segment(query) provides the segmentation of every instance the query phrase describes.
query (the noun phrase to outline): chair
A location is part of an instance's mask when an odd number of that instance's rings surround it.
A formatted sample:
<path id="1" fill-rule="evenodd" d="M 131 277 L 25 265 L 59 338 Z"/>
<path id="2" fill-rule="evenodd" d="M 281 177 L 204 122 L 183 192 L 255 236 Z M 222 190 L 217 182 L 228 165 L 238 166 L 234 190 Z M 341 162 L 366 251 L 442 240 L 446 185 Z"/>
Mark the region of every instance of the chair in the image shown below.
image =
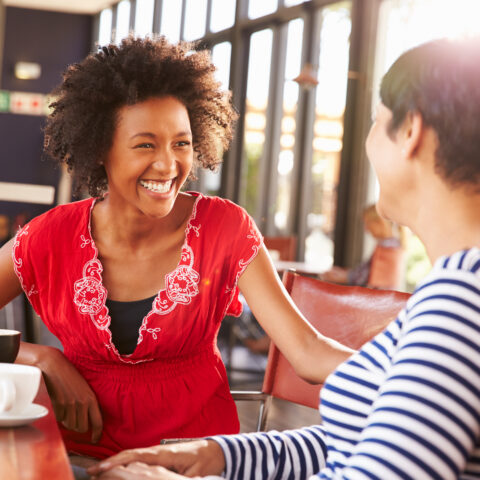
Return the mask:
<path id="1" fill-rule="evenodd" d="M 287 261 L 294 261 L 296 257 L 297 238 L 294 236 L 279 237 L 268 236 L 264 236 L 264 243 L 267 249 L 271 252 L 278 252 L 278 260 Z"/>
<path id="2" fill-rule="evenodd" d="M 297 306 L 305 316 L 321 333 L 338 341 L 356 350 L 384 329 L 387 324 L 393 320 L 404 306 L 410 295 L 406 293 L 389 290 L 380 290 L 363 287 L 332 284 L 298 274 L 292 271 L 286 271 L 283 277 L 283 283 Z M 265 429 L 269 407 L 273 397 L 317 409 L 319 401 L 319 392 L 322 385 L 311 385 L 298 377 L 290 364 L 278 349 L 272 342 L 270 347 L 262 392 L 232 392 L 235 401 L 250 400 L 260 401 L 260 409 L 257 428 L 258 432 Z"/>

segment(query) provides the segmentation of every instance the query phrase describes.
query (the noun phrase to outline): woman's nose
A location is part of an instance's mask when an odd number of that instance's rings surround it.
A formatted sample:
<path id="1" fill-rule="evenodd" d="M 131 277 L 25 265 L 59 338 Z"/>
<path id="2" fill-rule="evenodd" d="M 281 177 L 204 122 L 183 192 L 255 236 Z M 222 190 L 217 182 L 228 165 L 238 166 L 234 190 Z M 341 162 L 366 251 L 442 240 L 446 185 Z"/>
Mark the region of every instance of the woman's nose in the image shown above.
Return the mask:
<path id="1" fill-rule="evenodd" d="M 155 156 L 154 161 L 152 166 L 158 171 L 166 172 L 170 172 L 174 170 L 176 164 L 175 157 L 172 151 L 164 150 L 162 151 L 158 151 Z"/>

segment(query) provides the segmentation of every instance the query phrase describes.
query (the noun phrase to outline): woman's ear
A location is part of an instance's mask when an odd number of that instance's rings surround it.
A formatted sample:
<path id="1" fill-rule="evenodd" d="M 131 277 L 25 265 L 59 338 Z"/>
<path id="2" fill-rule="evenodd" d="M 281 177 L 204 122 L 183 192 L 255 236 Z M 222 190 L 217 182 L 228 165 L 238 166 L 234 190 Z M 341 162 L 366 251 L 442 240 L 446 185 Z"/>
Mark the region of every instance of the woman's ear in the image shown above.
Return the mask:
<path id="1" fill-rule="evenodd" d="M 402 129 L 401 127 L 402 141 L 403 142 L 402 149 L 402 155 L 406 158 L 411 158 L 415 157 L 421 144 L 424 130 L 424 127 L 422 115 L 417 111 L 411 111 L 407 113 Z"/>

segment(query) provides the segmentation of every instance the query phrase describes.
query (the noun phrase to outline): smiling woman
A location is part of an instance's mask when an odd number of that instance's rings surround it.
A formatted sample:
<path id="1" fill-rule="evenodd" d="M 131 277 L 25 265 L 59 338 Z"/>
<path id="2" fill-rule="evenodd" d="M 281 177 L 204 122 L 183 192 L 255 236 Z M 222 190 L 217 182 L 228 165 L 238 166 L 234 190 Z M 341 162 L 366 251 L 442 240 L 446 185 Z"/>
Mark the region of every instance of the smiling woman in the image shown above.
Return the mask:
<path id="1" fill-rule="evenodd" d="M 319 335 L 292 305 L 265 250 L 261 234 L 245 211 L 227 200 L 181 190 L 194 165 L 214 169 L 231 139 L 235 115 L 229 93 L 221 90 L 207 52 L 195 51 L 190 43 L 170 44 L 164 39 L 139 39 L 130 37 L 118 45 L 110 45 L 67 69 L 45 128 L 45 151 L 59 162 L 68 164 L 79 188 L 88 188 L 92 198 L 58 207 L 31 221 L 0 252 L 0 307 L 23 289 L 45 325 L 60 339 L 65 352 L 48 347 L 23 343 L 17 361 L 41 367 L 69 452 L 101 458 L 123 449 L 154 444 L 164 438 L 189 437 L 238 432 L 239 422 L 215 339 L 224 315 L 240 315 L 242 307 L 237 295 L 241 290 L 262 326 L 303 378 L 321 383 L 326 372 L 352 353 Z M 320 369 L 312 359 L 325 358 Z"/>

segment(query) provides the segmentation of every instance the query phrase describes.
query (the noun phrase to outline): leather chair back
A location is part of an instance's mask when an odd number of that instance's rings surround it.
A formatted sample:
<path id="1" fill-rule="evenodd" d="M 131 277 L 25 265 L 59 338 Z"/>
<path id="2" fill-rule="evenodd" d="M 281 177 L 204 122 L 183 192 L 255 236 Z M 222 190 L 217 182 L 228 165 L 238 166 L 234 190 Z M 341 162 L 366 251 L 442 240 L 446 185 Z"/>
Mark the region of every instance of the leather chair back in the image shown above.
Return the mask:
<path id="1" fill-rule="evenodd" d="M 380 290 L 363 287 L 332 284 L 309 277 L 300 275 L 288 270 L 283 277 L 283 281 L 294 302 L 307 319 L 323 334 L 357 350 L 387 326 L 405 305 L 410 295 L 406 293 L 389 290 Z M 262 391 L 272 396 L 318 409 L 320 385 L 311 385 L 298 377 L 290 364 L 272 342 L 270 347 L 268 361 Z"/>
<path id="2" fill-rule="evenodd" d="M 295 236 L 277 237 L 268 237 L 267 235 L 264 239 L 264 243 L 266 247 L 269 251 L 274 251 L 278 252 L 278 260 L 285 261 L 294 261 L 296 257 L 296 252 L 297 240 Z"/>

